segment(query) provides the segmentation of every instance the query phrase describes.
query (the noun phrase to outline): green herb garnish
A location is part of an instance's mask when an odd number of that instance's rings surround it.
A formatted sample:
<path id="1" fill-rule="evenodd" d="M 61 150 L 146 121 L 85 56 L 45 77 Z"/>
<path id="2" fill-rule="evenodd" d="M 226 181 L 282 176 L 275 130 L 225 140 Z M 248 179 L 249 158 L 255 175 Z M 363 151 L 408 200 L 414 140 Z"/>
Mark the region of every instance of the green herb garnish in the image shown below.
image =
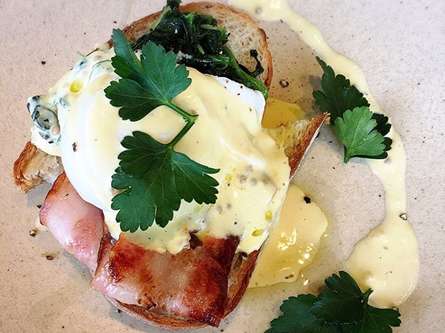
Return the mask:
<path id="1" fill-rule="evenodd" d="M 342 271 L 337 275 L 335 274 L 325 280 L 325 287 L 318 297 L 308 294 L 291 297 L 284 301 L 280 308 L 282 314 L 271 322 L 271 328 L 265 333 L 392 333 L 392 327 L 399 327 L 401 323 L 399 310 L 393 309 L 379 309 L 368 304 L 368 299 L 372 292 L 371 288 L 363 294 L 354 279 L 347 273 Z"/>
<path id="2" fill-rule="evenodd" d="M 348 110 L 344 112 L 342 117 L 338 117 L 335 123 L 335 132 L 339 140 L 344 146 L 344 162 L 347 163 L 352 157 L 377 157 L 382 155 L 385 151 L 385 138 L 381 135 L 377 129 L 377 121 L 371 117 L 374 116 L 367 106 L 354 108 L 352 111 Z"/>
<path id="3" fill-rule="evenodd" d="M 188 113 L 175 105 L 171 100 L 176 96 L 187 89 L 191 83 L 191 79 L 187 78 L 189 73 L 185 66 L 176 66 L 176 55 L 172 52 L 166 52 L 162 47 L 150 42 L 144 45 L 140 61 L 136 56 L 123 33 L 119 30 L 113 30 L 113 40 L 116 56 L 111 60 L 116 73 L 123 79 L 111 82 L 110 86 L 105 89 L 106 96 L 110 99 L 110 102 L 113 106 L 120 107 L 119 115 L 125 120 L 137 121 L 143 118 L 154 109 L 162 105 L 168 106 L 178 112 L 188 122 L 194 122 L 195 116 Z"/>
<path id="4" fill-rule="evenodd" d="M 141 49 L 148 41 L 152 41 L 168 50 L 178 53 L 178 62 L 194 68 L 201 72 L 219 76 L 224 76 L 239 82 L 252 89 L 262 92 L 266 98 L 268 95 L 268 90 L 264 83 L 256 77 L 263 72 L 263 68 L 259 60 L 256 50 L 251 50 L 251 55 L 256 61 L 256 66 L 255 70 L 251 72 L 245 67 L 238 63 L 233 53 L 227 45 L 229 35 L 224 27 L 219 27 L 216 19 L 211 16 L 194 13 L 184 13 L 179 10 L 180 0 L 168 0 L 158 20 L 154 23 L 149 32 L 137 40 L 133 45 L 133 49 Z"/>
<path id="5" fill-rule="evenodd" d="M 172 52 L 166 52 L 163 47 L 150 42 L 144 45 L 139 60 L 121 30 L 113 30 L 113 43 L 116 55 L 112 60 L 112 64 L 117 74 L 122 78 L 118 82 L 114 81 L 104 90 L 112 105 L 120 108 L 119 113 L 122 119 L 134 121 L 140 120 L 156 108 L 162 105 L 170 108 L 183 117 L 186 124 L 173 140 L 167 144 L 159 143 L 149 135 L 141 132 L 133 132 L 132 136 L 126 136 L 121 144 L 126 149 L 119 156 L 120 164 L 112 178 L 112 187 L 120 191 L 112 200 L 112 209 L 119 211 L 116 218 L 122 230 L 134 232 L 139 228 L 145 230 L 155 222 L 164 228 L 173 217 L 173 213 L 179 208 L 181 200 L 210 204 L 216 201 L 218 182 L 209 175 L 220 171 L 203 165 L 192 160 L 185 155 L 174 150 L 175 145 L 183 138 L 195 123 L 197 116 L 189 113 L 174 103 L 172 99 L 189 87 L 191 81 L 188 77 L 188 71 L 184 65 L 176 65 L 176 55 Z"/>
<path id="6" fill-rule="evenodd" d="M 112 208 L 119 211 L 117 218 L 122 230 L 133 232 L 139 228 L 145 230 L 156 220 L 157 224 L 164 228 L 173 217 L 173 212 L 179 208 L 181 200 L 189 202 L 193 200 L 200 204 L 205 203 L 215 203 L 218 182 L 208 174 L 216 174 L 219 170 L 207 167 L 192 160 L 184 154 L 174 151 L 172 143 L 166 145 L 158 142 L 148 135 L 142 132 L 134 132 L 132 136 L 128 136 L 122 141 L 122 145 L 127 149 L 119 155 L 120 167 L 112 177 L 112 187 L 124 191 L 113 197 Z"/>
<path id="7" fill-rule="evenodd" d="M 372 113 L 369 109 L 370 104 L 364 96 L 345 76 L 340 74 L 336 75 L 333 69 L 319 58 L 317 56 L 317 60 L 324 71 L 321 81 L 321 89 L 313 92 L 314 99 L 321 111 L 330 114 L 331 122 L 335 127 L 336 134 L 340 141 L 344 144 L 345 150 L 345 163 L 349 161 L 352 157 L 358 157 L 376 159 L 384 159 L 388 156 L 387 152 L 391 149 L 392 140 L 385 136 L 389 133 L 391 126 L 388 122 L 388 117 L 377 113 Z M 350 115 L 360 110 L 360 115 Z M 348 111 L 348 119 L 344 119 L 344 115 Z M 366 109 L 368 112 L 362 111 Z"/>

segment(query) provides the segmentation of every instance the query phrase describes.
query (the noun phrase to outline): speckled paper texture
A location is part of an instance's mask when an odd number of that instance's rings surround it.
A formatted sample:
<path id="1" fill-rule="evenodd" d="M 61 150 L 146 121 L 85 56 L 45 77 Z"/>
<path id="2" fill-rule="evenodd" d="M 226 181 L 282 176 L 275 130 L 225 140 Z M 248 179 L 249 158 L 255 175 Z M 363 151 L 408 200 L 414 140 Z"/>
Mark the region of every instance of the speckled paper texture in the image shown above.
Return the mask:
<path id="1" fill-rule="evenodd" d="M 94 46 L 107 40 L 112 30 L 161 8 L 162 1 L 76 0 L 12 1 L 0 0 L 0 142 L 1 190 L 0 213 L 0 332 L 164 332 L 142 324 L 117 311 L 98 293 L 90 288 L 88 272 L 62 250 L 49 233 L 41 231 L 32 237 L 29 232 L 35 225 L 44 189 L 24 195 L 14 187 L 11 175 L 12 164 L 29 138 L 30 121 L 25 106 L 27 96 L 44 93 L 78 59 L 78 53 L 88 53 Z M 395 332 L 445 332 L 445 278 L 443 260 L 445 256 L 445 171 L 445 1 L 314 0 L 292 2 L 296 10 L 318 26 L 332 47 L 356 61 L 365 72 L 372 92 L 403 137 L 408 155 L 407 185 L 408 191 L 409 219 L 417 233 L 420 247 L 421 269 L 419 285 L 409 301 L 401 307 L 402 327 Z M 326 127 L 309 153 L 295 181 L 326 213 L 330 221 L 329 235 L 313 265 L 305 274 L 310 281 L 306 289 L 298 283 L 248 292 L 237 310 L 217 329 L 203 329 L 198 332 L 255 333 L 265 331 L 270 320 L 277 314 L 281 300 L 289 295 L 316 289 L 325 276 L 339 269 L 355 243 L 383 219 L 384 201 L 381 185 L 364 164 L 356 161 L 343 166 L 341 150 Z M 273 95 L 292 102 L 297 101 L 306 109 L 311 108 L 311 85 L 320 73 L 312 54 L 283 23 L 263 24 L 269 35 L 275 64 Z M 289 80 L 290 86 L 284 89 L 277 83 L 282 79 Z"/>

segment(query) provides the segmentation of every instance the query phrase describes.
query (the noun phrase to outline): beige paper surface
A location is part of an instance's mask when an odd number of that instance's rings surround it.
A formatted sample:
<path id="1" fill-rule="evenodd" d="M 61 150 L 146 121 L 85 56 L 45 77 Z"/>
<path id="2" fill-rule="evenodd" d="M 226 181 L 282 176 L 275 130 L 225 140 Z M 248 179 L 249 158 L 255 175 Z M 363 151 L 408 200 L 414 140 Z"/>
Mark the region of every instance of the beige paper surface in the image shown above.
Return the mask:
<path id="1" fill-rule="evenodd" d="M 12 163 L 29 137 L 30 122 L 25 105 L 27 96 L 44 93 L 78 58 L 77 52 L 86 53 L 96 45 L 108 39 L 112 28 L 132 21 L 162 7 L 162 1 L 104 1 L 28 0 L 12 1 L 0 0 L 0 171 L 0 217 L 0 332 L 162 332 L 138 322 L 112 308 L 101 295 L 89 288 L 89 273 L 64 253 L 50 234 L 41 231 L 33 238 L 28 233 L 35 226 L 41 194 L 35 192 L 25 196 L 14 187 L 11 176 Z M 320 27 L 331 46 L 353 59 L 364 69 L 372 91 L 403 137 L 408 155 L 408 214 L 419 238 L 421 261 L 421 273 L 418 288 L 407 303 L 401 307 L 403 327 L 396 332 L 445 332 L 445 270 L 442 265 L 445 254 L 445 171 L 445 42 L 445 1 L 333 1 L 293 1 L 297 10 Z M 358 161 L 343 166 L 341 152 L 329 129 L 325 129 L 308 155 L 295 181 L 323 208 L 330 220 L 329 236 L 313 266 L 307 272 L 309 290 L 316 288 L 325 276 L 339 269 L 355 243 L 383 218 L 383 202 L 381 186 L 367 167 Z M 275 63 L 274 87 L 272 95 L 291 101 L 297 101 L 306 109 L 311 107 L 311 77 L 320 73 L 309 50 L 282 24 L 264 24 L 269 35 Z M 263 332 L 276 313 L 283 297 L 305 291 L 300 283 L 249 292 L 236 312 L 227 319 L 221 327 L 226 333 Z M 284 89 L 277 83 L 282 79 L 289 80 L 290 86 Z M 221 329 L 208 329 L 201 332 L 219 332 Z M 54 256 L 54 260 L 47 260 L 47 254 Z"/>

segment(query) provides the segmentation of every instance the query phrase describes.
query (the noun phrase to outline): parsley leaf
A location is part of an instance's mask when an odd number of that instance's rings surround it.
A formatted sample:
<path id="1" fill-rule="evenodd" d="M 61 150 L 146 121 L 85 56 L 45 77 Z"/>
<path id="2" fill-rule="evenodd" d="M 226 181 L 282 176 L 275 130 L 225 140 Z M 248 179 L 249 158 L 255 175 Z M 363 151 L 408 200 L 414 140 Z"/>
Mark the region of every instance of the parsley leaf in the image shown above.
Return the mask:
<path id="1" fill-rule="evenodd" d="M 157 224 L 163 227 L 173 218 L 174 211 L 178 209 L 182 199 L 188 202 L 194 200 L 199 204 L 204 203 L 209 204 L 215 202 L 218 182 L 208 174 L 216 174 L 219 170 L 202 165 L 192 160 L 184 154 L 174 151 L 170 145 L 159 143 L 146 133 L 140 132 L 133 132 L 132 136 L 125 137 L 121 144 L 127 149 L 119 155 L 120 166 L 112 178 L 112 187 L 122 191 L 112 199 L 112 209 L 118 210 L 117 219 L 123 231 L 135 232 L 139 228 L 146 230 L 156 220 Z"/>
<path id="2" fill-rule="evenodd" d="M 339 275 L 333 275 L 325 280 L 326 287 L 320 295 L 320 300 L 315 303 L 311 310 L 317 317 L 329 322 L 337 323 L 352 322 L 358 321 L 363 317 L 362 294 L 361 290 L 351 276 L 344 272 L 340 272 Z"/>
<path id="3" fill-rule="evenodd" d="M 345 76 L 340 74 L 336 75 L 333 69 L 318 57 L 317 60 L 323 70 L 323 75 L 321 81 L 321 90 L 314 91 L 313 95 L 315 102 L 322 112 L 330 113 L 331 123 L 336 126 L 338 119 L 344 117 L 345 112 L 349 110 L 357 110 L 363 107 L 369 108 L 370 104 L 364 96 Z M 372 145 L 370 141 L 366 149 L 361 149 L 360 154 L 349 150 L 345 144 L 345 163 L 352 157 L 357 157 L 377 159 L 384 159 L 388 156 L 387 151 L 391 149 L 392 140 L 385 136 L 389 133 L 391 126 L 388 121 L 388 117 L 381 114 L 371 113 L 372 117 L 376 122 L 375 130 L 384 137 L 383 143 L 384 147 L 383 151 L 380 150 L 381 146 L 377 144 L 370 149 Z M 343 134 L 346 136 L 354 136 L 356 129 L 355 127 L 350 128 L 347 126 L 343 126 Z M 347 124 L 351 125 L 354 123 L 350 122 Z M 379 150 L 379 154 L 375 153 Z M 350 131 L 354 133 L 347 133 Z"/>
<path id="4" fill-rule="evenodd" d="M 379 309 L 369 305 L 368 300 L 372 290 L 362 293 L 356 282 L 348 273 L 342 271 L 337 275 L 333 275 L 325 280 L 326 287 L 318 297 L 310 294 L 291 297 L 284 301 L 280 308 L 282 314 L 271 322 L 271 327 L 265 333 L 392 333 L 392 327 L 399 327 L 401 323 L 399 311 L 394 309 Z"/>
<path id="5" fill-rule="evenodd" d="M 331 122 L 335 122 L 338 117 L 342 117 L 343 113 L 347 110 L 352 110 L 356 107 L 365 106 L 369 106 L 368 102 L 361 92 L 353 85 L 350 82 L 343 74 L 336 75 L 332 67 L 329 66 L 317 56 L 317 60 L 322 68 L 324 73 L 321 80 L 321 86 L 322 90 L 313 92 L 313 95 L 317 104 L 322 112 L 330 113 Z"/>
<path id="6" fill-rule="evenodd" d="M 370 112 L 368 107 L 360 107 L 350 111 L 349 109 L 343 114 L 343 118 L 338 118 L 335 122 L 335 132 L 338 138 L 344 145 L 344 160 L 346 164 L 352 157 L 376 157 L 384 155 L 387 156 L 384 137 L 377 131 L 377 121 L 371 117 L 374 115 Z"/>
<path id="7" fill-rule="evenodd" d="M 122 78 L 118 82 L 114 81 L 105 89 L 105 93 L 111 104 L 119 108 L 119 116 L 125 120 L 137 121 L 143 118 L 156 108 L 162 105 L 167 106 L 184 118 L 186 124 L 170 143 L 166 144 L 158 142 L 149 135 L 142 132 L 135 132 L 130 136 L 126 136 L 121 143 L 125 150 L 119 156 L 120 163 L 112 178 L 112 187 L 120 192 L 113 197 L 111 208 L 118 211 L 116 219 L 120 224 L 121 230 L 133 232 L 140 228 L 144 231 L 155 222 L 164 228 L 173 217 L 174 211 L 179 209 L 181 200 L 210 204 L 216 201 L 218 182 L 210 176 L 220 171 L 197 163 L 185 155 L 174 150 L 175 145 L 184 137 L 194 124 L 198 116 L 188 113 L 173 102 L 174 98 L 189 87 L 191 83 L 186 66 L 176 64 L 176 55 L 172 52 L 166 52 L 164 48 L 151 42 L 145 43 L 139 60 L 122 31 L 113 30 L 113 43 L 116 56 L 112 60 L 112 64 L 117 74 Z"/>
<path id="8" fill-rule="evenodd" d="M 113 46 L 115 53 L 115 57 L 112 58 L 112 66 L 114 67 L 116 75 L 117 73 L 121 78 L 126 78 L 138 81 L 139 79 L 143 80 L 142 70 L 140 61 L 132 50 L 131 46 L 122 31 L 118 29 L 114 29 L 112 34 Z"/>
<path id="9" fill-rule="evenodd" d="M 189 72 L 184 65 L 176 66 L 176 55 L 172 52 L 166 52 L 164 48 L 149 41 L 142 49 L 141 60 L 138 59 L 121 30 L 113 30 L 113 42 L 115 49 L 116 56 L 111 60 L 116 73 L 123 78 L 117 82 L 113 81 L 105 90 L 106 95 L 112 105 L 120 108 L 119 114 L 123 120 L 139 121 L 156 108 L 162 105 L 172 106 L 171 100 L 189 87 L 192 81 L 188 77 Z"/>
<path id="10" fill-rule="evenodd" d="M 381 309 L 373 307 L 368 305 L 363 322 L 361 324 L 360 329 L 357 333 L 391 333 L 392 331 L 391 327 L 399 327 L 401 323 L 400 318 L 400 312 L 390 309 Z"/>
<path id="11" fill-rule="evenodd" d="M 336 333 L 337 331 L 335 328 L 324 326 L 324 322 L 309 311 L 317 300 L 317 297 L 312 295 L 301 295 L 297 297 L 291 297 L 282 304 L 280 308 L 282 315 L 271 322 L 271 328 L 265 332 L 268 333 L 291 333 L 295 332 L 302 333 Z"/>

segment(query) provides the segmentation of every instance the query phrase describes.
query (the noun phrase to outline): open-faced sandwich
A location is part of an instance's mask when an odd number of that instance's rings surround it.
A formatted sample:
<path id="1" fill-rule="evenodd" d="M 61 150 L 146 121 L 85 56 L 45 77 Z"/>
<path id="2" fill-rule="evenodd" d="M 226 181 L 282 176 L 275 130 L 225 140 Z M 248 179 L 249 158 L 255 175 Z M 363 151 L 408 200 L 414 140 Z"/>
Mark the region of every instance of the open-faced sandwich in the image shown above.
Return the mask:
<path id="1" fill-rule="evenodd" d="M 162 11 L 140 19 L 123 30 L 114 30 L 111 41 L 82 57 L 47 94 L 31 97 L 28 102 L 28 109 L 33 122 L 32 136 L 14 165 L 15 182 L 25 192 L 45 181 L 53 183 L 40 212 L 40 220 L 67 251 L 90 269 L 93 286 L 118 308 L 151 324 L 171 328 L 215 326 L 236 307 L 245 292 L 258 257 L 273 225 L 278 221 L 290 181 L 327 114 L 287 123 L 275 129 L 262 128 L 262 121 L 273 73 L 272 62 L 265 33 L 249 15 L 222 4 L 201 2 L 180 6 L 179 0 L 169 0 Z"/>

